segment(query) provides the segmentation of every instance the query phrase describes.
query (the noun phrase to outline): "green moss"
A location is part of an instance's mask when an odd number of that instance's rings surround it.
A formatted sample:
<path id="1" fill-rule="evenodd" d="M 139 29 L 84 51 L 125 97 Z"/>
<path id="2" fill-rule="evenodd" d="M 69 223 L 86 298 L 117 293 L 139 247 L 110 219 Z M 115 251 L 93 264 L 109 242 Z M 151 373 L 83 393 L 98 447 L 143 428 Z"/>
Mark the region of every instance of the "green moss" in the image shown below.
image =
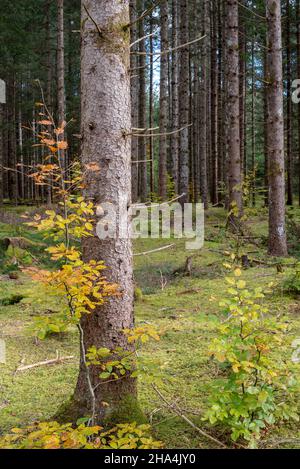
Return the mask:
<path id="1" fill-rule="evenodd" d="M 103 423 L 110 426 L 114 424 L 134 422 L 141 424 L 147 423 L 147 420 L 136 397 L 129 394 L 119 402 L 118 406 L 115 406 L 112 411 L 108 411 L 107 415 Z"/>

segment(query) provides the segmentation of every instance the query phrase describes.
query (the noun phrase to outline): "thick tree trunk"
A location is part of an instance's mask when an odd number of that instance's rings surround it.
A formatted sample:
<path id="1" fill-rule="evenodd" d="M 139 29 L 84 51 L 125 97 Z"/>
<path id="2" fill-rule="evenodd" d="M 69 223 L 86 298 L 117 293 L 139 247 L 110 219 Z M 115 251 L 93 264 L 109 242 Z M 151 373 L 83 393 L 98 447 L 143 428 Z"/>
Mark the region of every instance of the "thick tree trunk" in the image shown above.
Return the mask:
<path id="1" fill-rule="evenodd" d="M 242 213 L 242 188 L 240 144 L 239 102 L 239 48 L 238 25 L 238 4 L 237 0 L 226 0 L 226 56 L 226 69 L 227 91 L 226 107 L 227 127 L 228 162 L 229 182 L 229 210 L 231 211 L 230 220 L 231 224 L 236 225 L 236 219 L 240 217 Z"/>
<path id="2" fill-rule="evenodd" d="M 268 53 L 268 79 L 269 83 L 268 90 L 268 132 L 269 136 L 268 140 L 269 182 L 269 254 L 276 256 L 283 256 L 287 255 L 287 249 L 285 223 L 285 193 L 284 148 L 283 94 L 282 63 L 281 9 L 280 0 L 266 0 L 267 33 Z"/>
<path id="3" fill-rule="evenodd" d="M 159 119 L 159 126 L 161 135 L 159 139 L 159 195 L 161 200 L 165 200 L 167 195 L 167 136 L 165 135 L 168 129 L 168 54 L 161 54 L 160 59 L 160 96 Z M 163 0 L 160 5 L 161 45 L 161 51 L 164 51 L 168 49 L 168 0 Z"/>
<path id="4" fill-rule="evenodd" d="M 110 203 L 116 211 L 118 227 L 121 217 L 127 216 L 127 209 L 131 202 L 131 140 L 129 136 L 131 127 L 129 60 L 129 31 L 125 28 L 129 23 L 129 0 L 122 1 L 116 0 L 84 0 L 82 10 L 82 55 L 81 59 L 82 97 L 82 162 L 85 173 L 85 197 L 99 207 L 104 203 Z M 129 348 L 123 329 L 133 327 L 133 293 L 132 248 L 130 239 L 121 237 L 118 232 L 115 239 L 101 240 L 97 237 L 83 239 L 83 257 L 85 261 L 102 259 L 107 267 L 107 280 L 119 284 L 121 296 L 112 297 L 102 306 L 81 319 L 85 350 L 94 345 L 98 348 L 103 347 L 114 350 L 118 347 Z M 98 367 L 89 367 L 93 387 L 99 386 L 95 389 L 97 422 L 107 418 L 119 420 L 123 409 L 127 418 L 134 420 L 129 404 L 134 406 L 136 395 L 136 380 L 127 375 L 122 379 L 109 382 L 100 379 Z M 81 361 L 80 373 L 74 398 L 81 415 L 85 415 L 91 408 L 90 396 L 83 359 Z M 99 170 L 88 169 L 93 164 L 98 166 Z"/>

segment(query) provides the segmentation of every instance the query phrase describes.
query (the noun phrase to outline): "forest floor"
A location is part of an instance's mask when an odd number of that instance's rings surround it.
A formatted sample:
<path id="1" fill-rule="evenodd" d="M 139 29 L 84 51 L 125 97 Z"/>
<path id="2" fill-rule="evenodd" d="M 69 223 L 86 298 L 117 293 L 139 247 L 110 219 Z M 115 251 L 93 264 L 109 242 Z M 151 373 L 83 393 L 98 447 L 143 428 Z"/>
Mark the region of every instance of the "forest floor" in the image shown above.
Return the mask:
<path id="1" fill-rule="evenodd" d="M 284 288 L 285 281 L 293 274 L 294 269 L 285 266 L 282 273 L 278 273 L 276 267 L 264 264 L 275 262 L 266 255 L 267 209 L 249 209 L 248 225 L 252 236 L 257 236 L 255 244 L 242 244 L 225 231 L 226 217 L 223 209 L 210 209 L 206 215 L 205 246 L 194 256 L 191 275 L 174 272 L 184 266 L 187 257 L 194 254 L 185 250 L 185 240 L 172 240 L 176 245 L 168 250 L 135 257 L 135 275 L 136 287 L 140 290 L 136 304 L 137 324 L 152 324 L 161 333 L 161 341 L 146 344 L 142 352 L 144 361 L 154 368 L 155 379 L 148 372 L 142 373 L 139 379 L 139 397 L 142 408 L 152 424 L 157 438 L 163 441 L 167 448 L 208 448 L 216 446 L 165 407 L 152 389 L 151 382 L 155 380 L 168 400 L 176 403 L 195 424 L 220 438 L 227 437 L 201 420 L 206 407 L 210 384 L 216 376 L 218 370 L 208 355 L 209 342 L 217 335 L 217 326 L 222 317 L 219 301 L 227 296 L 228 287 L 224 279 L 227 273 L 223 265 L 226 258 L 225 251 L 244 254 L 263 262 L 245 270 L 243 275 L 249 286 L 266 286 L 273 280 L 277 285 L 272 295 L 265 298 L 272 314 L 281 316 L 291 324 L 293 336 L 300 338 L 300 297 L 290 295 Z M 22 273 L 18 279 L 10 279 L 6 272 L 0 270 L 0 339 L 4 339 L 7 350 L 7 364 L 0 366 L 0 434 L 16 426 L 23 426 L 34 421 L 43 421 L 52 418 L 59 408 L 71 395 L 76 381 L 78 366 L 78 337 L 75 329 L 60 335 L 53 335 L 43 341 L 34 339 L 31 327 L 36 316 L 49 315 L 59 311 L 59 304 L 56 298 L 46 297 L 40 288 Z M 46 259 L 39 235 L 14 221 L 18 215 L 15 209 L 11 209 L 11 218 L 0 224 L 0 240 L 8 236 L 23 236 L 34 242 L 29 250 L 35 262 L 38 258 L 43 263 Z M 56 357 L 57 350 L 61 356 L 75 356 L 72 360 L 52 366 L 43 366 L 24 372 L 14 372 L 20 364 L 31 364 Z M 284 438 L 300 438 L 300 424 L 290 423 L 274 430 L 273 436 Z M 168 244 L 168 240 L 148 240 L 135 241 L 135 253 L 152 250 Z M 292 257 L 283 262 L 292 264 L 299 255 L 299 239 L 295 241 L 292 227 L 290 242 Z M 300 219 L 300 210 L 294 209 L 293 219 Z M 290 357 L 286 357 L 298 372 L 300 365 L 293 365 Z M 0 269 L 4 259 L 0 254 Z"/>

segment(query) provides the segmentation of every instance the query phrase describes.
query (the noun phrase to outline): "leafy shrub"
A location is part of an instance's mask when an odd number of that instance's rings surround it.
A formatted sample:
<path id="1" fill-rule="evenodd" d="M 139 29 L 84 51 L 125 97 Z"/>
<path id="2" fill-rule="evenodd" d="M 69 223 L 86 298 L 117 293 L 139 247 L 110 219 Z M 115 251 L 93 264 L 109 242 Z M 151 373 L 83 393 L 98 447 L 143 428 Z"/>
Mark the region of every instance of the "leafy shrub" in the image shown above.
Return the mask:
<path id="1" fill-rule="evenodd" d="M 241 274 L 241 269 L 236 269 L 233 277 L 227 278 L 229 298 L 220 303 L 227 314 L 227 318 L 219 327 L 219 337 L 213 340 L 210 349 L 210 354 L 218 362 L 222 378 L 214 381 L 210 403 L 210 407 L 205 417 L 212 424 L 222 424 L 230 429 L 232 441 L 244 439 L 250 447 L 256 447 L 258 439 L 273 426 L 284 420 L 294 419 L 298 421 L 298 416 L 290 403 L 295 392 L 299 390 L 299 384 L 295 377 L 286 365 L 285 357 L 287 352 L 287 324 L 279 322 L 277 318 L 272 318 L 268 310 L 261 302 L 264 297 L 263 288 L 247 289 L 245 281 L 240 278 Z"/>
<path id="2" fill-rule="evenodd" d="M 146 425 L 137 425 L 136 423 L 124 424 L 120 424 L 109 430 L 105 431 L 102 427 L 96 426 L 90 427 L 83 423 L 73 427 L 72 424 L 60 424 L 56 422 L 47 422 L 45 423 L 37 423 L 24 429 L 14 428 L 10 434 L 0 438 L 0 447 L 4 449 L 157 449 L 162 448 L 161 442 L 154 440 L 149 433 L 150 426 Z"/>
<path id="3" fill-rule="evenodd" d="M 296 295 L 300 295 L 300 264 L 298 264 L 295 269 L 294 273 L 284 280 L 283 285 L 283 290 L 287 292 L 288 293 Z"/>

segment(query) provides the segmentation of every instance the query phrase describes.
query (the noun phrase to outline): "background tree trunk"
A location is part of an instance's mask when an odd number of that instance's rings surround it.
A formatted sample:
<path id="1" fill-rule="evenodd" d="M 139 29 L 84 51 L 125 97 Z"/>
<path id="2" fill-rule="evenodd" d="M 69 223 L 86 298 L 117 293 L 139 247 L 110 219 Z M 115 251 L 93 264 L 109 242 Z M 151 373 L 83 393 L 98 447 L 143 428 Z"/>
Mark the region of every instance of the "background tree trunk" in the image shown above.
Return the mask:
<path id="1" fill-rule="evenodd" d="M 268 80 L 270 83 L 268 87 L 268 132 L 269 136 L 268 140 L 269 188 L 269 254 L 276 256 L 287 256 L 287 249 L 285 225 L 285 197 L 284 132 L 283 109 L 283 88 L 282 65 L 282 48 L 281 25 L 281 5 L 280 0 L 266 0 L 267 33 L 268 53 Z"/>
<path id="2" fill-rule="evenodd" d="M 160 59 L 160 96 L 159 119 L 159 133 L 164 134 L 159 137 L 159 195 L 161 200 L 165 200 L 167 195 L 167 136 L 165 135 L 168 129 L 168 58 L 168 54 L 161 54 Z M 164 51 L 168 49 L 168 0 L 163 0 L 160 5 L 161 45 L 161 51 Z"/>
<path id="3" fill-rule="evenodd" d="M 229 209 L 234 211 L 230 217 L 230 221 L 235 224 L 235 219 L 240 217 L 242 212 L 242 188 L 240 144 L 239 102 L 239 56 L 238 17 L 238 4 L 237 0 L 226 0 L 226 68 L 227 88 L 226 113 L 228 126 L 227 131 L 229 187 Z"/>
<path id="4" fill-rule="evenodd" d="M 180 74 L 179 77 L 179 92 L 180 96 L 179 107 L 180 128 L 184 128 L 180 133 L 179 174 L 179 189 L 180 195 L 185 194 L 180 200 L 182 204 L 189 201 L 189 130 L 187 126 L 189 125 L 189 111 L 190 107 L 189 94 L 189 47 L 180 48 L 179 59 Z M 180 45 L 183 45 L 187 43 L 189 39 L 188 29 L 189 25 L 188 18 L 188 5 L 187 0 L 179 0 L 180 10 Z"/>

